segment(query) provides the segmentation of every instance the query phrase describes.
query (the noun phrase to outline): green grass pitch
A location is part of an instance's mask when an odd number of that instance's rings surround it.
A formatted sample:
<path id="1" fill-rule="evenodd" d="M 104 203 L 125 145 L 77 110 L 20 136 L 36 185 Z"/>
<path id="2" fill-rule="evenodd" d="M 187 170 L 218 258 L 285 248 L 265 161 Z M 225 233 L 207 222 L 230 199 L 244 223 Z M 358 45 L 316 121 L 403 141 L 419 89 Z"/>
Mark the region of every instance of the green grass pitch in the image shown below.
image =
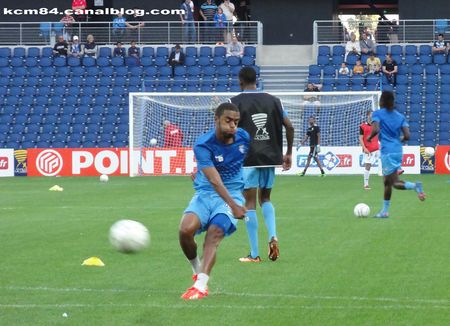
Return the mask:
<path id="1" fill-rule="evenodd" d="M 189 177 L 153 177 L 141 178 L 111 177 L 107 184 L 101 184 L 97 178 L 0 178 L 0 325 L 450 325 L 450 189 L 449 176 L 423 175 L 419 176 L 403 176 L 404 180 L 422 179 L 428 198 L 420 203 L 413 191 L 394 191 L 389 219 L 357 218 L 353 216 L 353 206 L 360 202 L 367 203 L 374 214 L 380 207 L 382 199 L 382 182 L 379 176 L 371 176 L 372 191 L 362 190 L 362 176 L 292 177 L 277 177 L 272 199 L 276 208 L 281 257 L 277 262 L 267 261 L 267 233 L 260 213 L 260 245 L 264 261 L 260 264 L 242 264 L 237 259 L 249 253 L 244 223 L 240 222 L 237 232 L 220 245 L 217 261 L 209 282 L 210 296 L 197 302 L 185 302 L 179 297 L 191 284 L 191 268 L 179 248 L 177 231 L 181 215 L 193 193 Z M 115 252 L 108 242 L 108 230 L 112 223 L 121 218 L 135 219 L 145 224 L 151 231 L 151 246 L 140 254 L 128 255 Z M 96 255 L 104 261 L 105 267 L 81 267 L 82 260 Z M 63 193 L 47 191 L 55 183 L 63 187 Z"/>

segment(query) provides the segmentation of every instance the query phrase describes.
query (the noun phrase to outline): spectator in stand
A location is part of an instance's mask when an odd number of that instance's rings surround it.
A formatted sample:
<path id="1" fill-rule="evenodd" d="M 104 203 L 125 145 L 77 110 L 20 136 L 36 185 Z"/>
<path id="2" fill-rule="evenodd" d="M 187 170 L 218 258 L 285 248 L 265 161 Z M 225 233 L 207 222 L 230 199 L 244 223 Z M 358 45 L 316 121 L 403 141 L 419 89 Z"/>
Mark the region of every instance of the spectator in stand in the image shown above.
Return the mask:
<path id="1" fill-rule="evenodd" d="M 231 41 L 228 45 L 227 47 L 227 51 L 226 55 L 227 57 L 231 56 L 235 56 L 241 58 L 243 57 L 244 51 L 244 46 L 238 40 L 236 36 L 233 36 Z"/>
<path id="2" fill-rule="evenodd" d="M 219 41 L 218 41 L 216 45 L 223 45 L 225 41 L 226 35 L 226 17 L 221 7 L 218 7 L 217 13 L 215 14 L 214 18 L 215 22 L 215 26 L 218 31 L 217 36 Z"/>
<path id="3" fill-rule="evenodd" d="M 338 72 L 341 75 L 349 75 L 350 73 L 350 71 L 345 62 L 344 61 L 341 65 L 341 66 Z"/>
<path id="4" fill-rule="evenodd" d="M 307 86 L 307 88 L 303 91 L 306 92 L 320 92 L 319 86 L 316 85 L 312 83 L 308 83 Z M 304 96 L 304 100 L 308 102 L 310 102 L 314 104 L 320 104 L 319 98 L 316 96 L 311 96 L 307 95 L 309 96 Z"/>
<path id="5" fill-rule="evenodd" d="M 444 36 L 441 32 L 439 35 L 438 33 L 438 39 L 433 43 L 432 52 L 434 54 L 449 54 L 450 44 L 449 42 L 444 40 Z"/>
<path id="6" fill-rule="evenodd" d="M 358 59 L 356 62 L 355 66 L 353 68 L 353 75 L 360 75 L 364 74 L 364 67 L 361 63 L 361 60 Z"/>
<path id="7" fill-rule="evenodd" d="M 204 23 L 203 28 L 203 36 L 205 41 L 208 42 L 214 42 L 215 39 L 214 34 L 214 17 L 216 13 L 218 7 L 217 6 L 212 0 L 208 0 L 202 4 L 200 8 L 200 15 L 203 19 Z"/>
<path id="8" fill-rule="evenodd" d="M 386 59 L 383 63 L 382 67 L 382 71 L 385 76 L 390 83 L 394 86 L 396 86 L 396 81 L 398 69 L 397 63 L 396 61 L 392 59 L 391 55 L 389 53 L 386 55 Z"/>
<path id="9" fill-rule="evenodd" d="M 123 36 L 125 33 L 127 25 L 126 24 L 126 19 L 127 18 L 123 17 L 122 13 L 118 13 L 117 18 L 116 16 L 113 20 L 113 32 L 112 30 L 113 35 L 116 40 L 122 40 Z"/>
<path id="10" fill-rule="evenodd" d="M 360 46 L 361 54 L 368 54 L 375 53 L 375 46 L 374 42 L 370 39 L 368 37 L 366 33 L 362 33 L 362 38 L 360 42 Z"/>
<path id="11" fill-rule="evenodd" d="M 375 56 L 376 55 L 372 52 L 366 62 L 366 68 L 368 73 L 371 74 L 379 74 L 381 69 L 381 62 L 379 58 Z"/>
<path id="12" fill-rule="evenodd" d="M 186 0 L 181 4 L 181 9 L 184 10 L 184 14 L 180 14 L 181 21 L 183 28 L 183 38 L 185 43 L 195 43 L 196 39 L 196 34 L 194 18 L 194 8 L 192 0 Z"/>
<path id="13" fill-rule="evenodd" d="M 120 57 L 125 58 L 126 54 L 125 48 L 123 48 L 122 44 L 119 40 L 116 44 L 116 46 L 113 51 L 113 57 Z"/>
<path id="14" fill-rule="evenodd" d="M 351 33 L 351 39 L 347 42 L 346 47 L 346 52 L 344 61 L 347 61 L 347 58 L 349 54 L 354 54 L 358 56 L 360 55 L 361 51 L 360 44 L 356 39 L 356 35 L 353 33 Z"/>
<path id="15" fill-rule="evenodd" d="M 174 124 L 167 120 L 165 120 L 163 124 L 165 130 L 164 147 L 182 147 L 183 137 L 183 133 L 180 127 L 175 124 Z"/>
<path id="16" fill-rule="evenodd" d="M 81 57 L 83 54 L 83 52 L 79 40 L 78 36 L 74 35 L 73 38 L 72 44 L 69 46 L 68 53 L 69 56 L 77 57 Z"/>
<path id="17" fill-rule="evenodd" d="M 75 20 L 80 22 L 81 21 L 86 21 L 87 18 L 84 11 L 87 7 L 87 1 L 85 0 L 73 0 L 72 3 L 72 9 L 75 15 Z"/>
<path id="18" fill-rule="evenodd" d="M 227 21 L 226 26 L 226 31 L 227 33 L 225 39 L 225 43 L 229 43 L 231 39 L 232 27 L 234 22 L 233 19 L 236 19 L 234 15 L 235 11 L 235 7 L 233 3 L 229 0 L 224 0 L 222 4 L 221 3 L 219 7 L 222 9 Z"/>
<path id="19" fill-rule="evenodd" d="M 53 53 L 55 57 L 58 56 L 67 56 L 68 50 L 68 44 L 64 39 L 63 35 L 59 35 L 58 37 L 58 41 L 55 44 L 53 48 Z"/>
<path id="20" fill-rule="evenodd" d="M 249 7 L 248 0 L 240 0 L 238 5 L 235 10 L 237 18 L 237 35 L 241 40 L 246 41 L 248 36 L 247 30 L 248 26 L 249 26 L 247 22 L 250 21 L 250 12 Z"/>
<path id="21" fill-rule="evenodd" d="M 136 41 L 134 40 L 133 39 L 130 43 L 130 47 L 128 49 L 128 57 L 133 58 L 135 58 L 136 62 L 136 64 L 139 64 L 140 62 L 140 47 L 139 49 L 136 45 Z"/>
<path id="22" fill-rule="evenodd" d="M 94 40 L 94 38 L 92 34 L 89 34 L 87 37 L 87 41 L 84 45 L 83 50 L 84 55 L 97 58 L 97 52 L 98 48 Z"/>
<path id="23" fill-rule="evenodd" d="M 139 9 L 136 6 L 132 9 L 134 10 L 133 14 L 128 16 L 126 19 L 125 24 L 126 24 L 127 36 L 128 40 L 141 40 L 143 35 L 143 29 L 145 25 L 143 21 L 143 17 L 144 11 Z"/>
<path id="24" fill-rule="evenodd" d="M 169 64 L 172 68 L 172 76 L 176 75 L 175 74 L 175 67 L 179 65 L 183 65 L 185 61 L 185 55 L 181 50 L 181 46 L 178 44 L 176 44 L 175 49 L 176 50 L 172 51 L 169 57 L 168 62 Z"/>
<path id="25" fill-rule="evenodd" d="M 72 26 L 75 21 L 75 20 L 71 14 L 67 14 L 59 21 L 64 24 L 64 28 L 63 32 L 64 38 L 69 40 L 71 38 L 72 32 Z"/>

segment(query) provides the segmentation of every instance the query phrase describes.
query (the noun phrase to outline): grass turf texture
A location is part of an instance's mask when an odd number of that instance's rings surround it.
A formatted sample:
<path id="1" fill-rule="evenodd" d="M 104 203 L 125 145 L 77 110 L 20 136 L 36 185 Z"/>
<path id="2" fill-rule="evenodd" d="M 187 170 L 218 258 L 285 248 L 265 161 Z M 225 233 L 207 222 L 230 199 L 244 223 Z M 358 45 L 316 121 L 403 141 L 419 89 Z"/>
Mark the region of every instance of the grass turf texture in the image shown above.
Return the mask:
<path id="1" fill-rule="evenodd" d="M 260 213 L 260 248 L 264 261 L 260 264 L 246 264 L 238 262 L 238 258 L 249 253 L 247 237 L 243 221 L 234 235 L 223 242 L 219 249 L 217 262 L 209 284 L 210 296 L 197 302 L 185 302 L 178 297 L 191 285 L 191 268 L 179 248 L 177 230 L 181 214 L 193 194 L 189 177 L 164 177 L 142 178 L 111 177 L 109 183 L 103 184 L 96 178 L 2 178 L 0 194 L 0 325 L 50 325 L 59 324 L 82 325 L 214 325 L 224 324 L 243 325 L 448 325 L 450 321 L 450 228 L 448 175 L 402 176 L 406 180 L 422 179 L 428 198 L 424 203 L 419 202 L 413 191 L 394 191 L 389 219 L 355 218 L 352 207 L 359 202 L 367 203 L 374 214 L 380 207 L 382 199 L 381 177 L 371 176 L 372 191 L 362 190 L 362 176 L 292 177 L 277 177 L 273 198 L 276 209 L 281 256 L 277 263 L 267 260 L 267 238 L 263 220 Z M 151 231 L 151 246 L 145 251 L 131 256 L 115 252 L 107 241 L 108 230 L 112 223 L 121 218 L 135 219 L 145 224 Z M 106 267 L 84 267 L 80 262 L 91 256 L 98 256 L 106 263 Z M 62 185 L 64 192 L 48 192 L 54 184 Z M 202 243 L 203 236 L 196 239 Z"/>

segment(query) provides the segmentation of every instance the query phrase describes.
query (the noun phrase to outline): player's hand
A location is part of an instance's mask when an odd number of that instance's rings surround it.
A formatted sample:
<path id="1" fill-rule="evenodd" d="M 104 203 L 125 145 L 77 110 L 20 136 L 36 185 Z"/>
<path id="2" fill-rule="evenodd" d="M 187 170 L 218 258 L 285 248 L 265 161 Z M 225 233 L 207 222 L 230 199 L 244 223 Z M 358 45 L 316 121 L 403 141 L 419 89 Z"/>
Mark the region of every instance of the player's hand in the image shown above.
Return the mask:
<path id="1" fill-rule="evenodd" d="M 245 207 L 238 205 L 234 205 L 236 206 L 231 207 L 233 216 L 237 219 L 244 219 L 247 209 Z"/>
<path id="2" fill-rule="evenodd" d="M 283 161 L 282 170 L 285 171 L 289 170 L 291 168 L 292 164 L 292 154 L 288 154 L 290 155 L 284 155 L 283 157 Z"/>
<path id="3" fill-rule="evenodd" d="M 316 148 L 316 152 L 319 153 L 320 153 L 321 149 L 320 150 L 320 145 L 317 145 Z"/>
<path id="4" fill-rule="evenodd" d="M 190 175 L 192 181 L 195 181 L 196 175 L 197 172 L 191 172 Z"/>

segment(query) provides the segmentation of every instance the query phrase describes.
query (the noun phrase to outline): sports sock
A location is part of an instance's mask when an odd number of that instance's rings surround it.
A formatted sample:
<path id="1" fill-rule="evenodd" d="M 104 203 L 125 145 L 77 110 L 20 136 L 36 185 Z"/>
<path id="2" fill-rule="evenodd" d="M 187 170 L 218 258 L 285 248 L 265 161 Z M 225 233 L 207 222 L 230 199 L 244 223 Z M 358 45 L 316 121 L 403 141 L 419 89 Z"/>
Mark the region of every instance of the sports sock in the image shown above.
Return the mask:
<path id="1" fill-rule="evenodd" d="M 370 171 L 366 170 L 364 170 L 364 186 L 368 186 L 369 185 L 369 181 Z"/>
<path id="2" fill-rule="evenodd" d="M 196 282 L 194 283 L 194 287 L 198 289 L 199 291 L 204 292 L 205 292 L 207 288 L 207 284 L 209 279 L 209 276 L 208 275 L 204 273 L 199 273 Z"/>
<path id="3" fill-rule="evenodd" d="M 198 256 L 197 257 L 188 261 L 190 262 L 192 266 L 193 274 L 199 274 L 201 265 L 201 262 Z"/>
<path id="4" fill-rule="evenodd" d="M 250 251 L 251 258 L 255 258 L 260 255 L 259 254 L 258 245 L 258 222 L 256 212 L 255 210 L 247 210 L 246 214 L 248 218 L 246 221 L 246 227 L 249 239 L 251 252 Z"/>
<path id="5" fill-rule="evenodd" d="M 268 231 L 269 241 L 273 238 L 271 237 L 276 237 L 276 227 L 275 214 L 275 210 L 271 202 L 264 202 L 261 207 L 262 209 L 262 213 L 265 221 L 266 227 Z"/>
<path id="6" fill-rule="evenodd" d="M 415 183 L 410 182 L 406 182 L 404 183 L 405 189 L 410 190 L 411 190 L 415 189 L 416 185 Z"/>
<path id="7" fill-rule="evenodd" d="M 390 205 L 390 200 L 384 200 L 383 203 L 383 207 L 382 212 L 384 213 L 388 213 L 388 212 Z"/>

